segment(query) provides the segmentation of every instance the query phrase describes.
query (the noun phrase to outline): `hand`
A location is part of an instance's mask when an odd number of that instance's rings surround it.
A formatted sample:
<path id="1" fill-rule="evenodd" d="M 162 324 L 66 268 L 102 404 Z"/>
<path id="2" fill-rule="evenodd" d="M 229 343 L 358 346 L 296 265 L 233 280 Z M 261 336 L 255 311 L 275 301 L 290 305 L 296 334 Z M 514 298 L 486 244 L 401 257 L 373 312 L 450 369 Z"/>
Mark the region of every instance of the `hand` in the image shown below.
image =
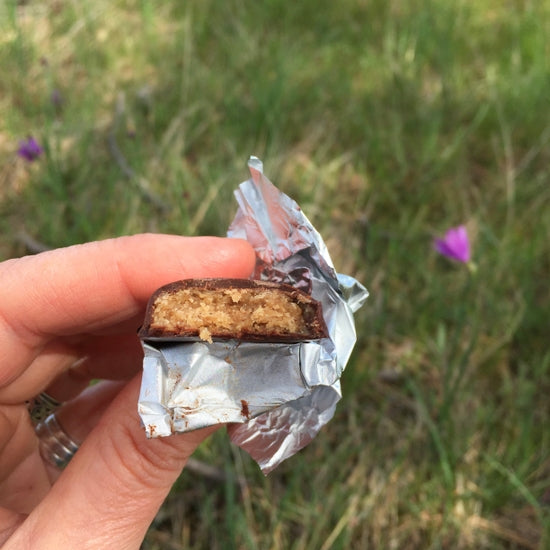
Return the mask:
<path id="1" fill-rule="evenodd" d="M 148 298 L 157 287 L 174 280 L 191 277 L 249 277 L 254 265 L 254 252 L 246 241 L 208 237 L 192 238 L 163 235 L 138 235 L 75 246 L 0 263 L 0 544 L 9 549 L 106 548 L 137 549 L 163 501 L 196 446 L 213 430 L 207 429 L 167 438 L 147 440 L 137 414 L 142 352 L 136 332 L 141 323 Z M 38 442 L 25 402 L 43 391 L 66 403 L 56 414 L 65 431 L 83 444 L 62 473 L 45 464 L 38 453 Z M 90 379 L 111 380 L 90 386 Z"/>

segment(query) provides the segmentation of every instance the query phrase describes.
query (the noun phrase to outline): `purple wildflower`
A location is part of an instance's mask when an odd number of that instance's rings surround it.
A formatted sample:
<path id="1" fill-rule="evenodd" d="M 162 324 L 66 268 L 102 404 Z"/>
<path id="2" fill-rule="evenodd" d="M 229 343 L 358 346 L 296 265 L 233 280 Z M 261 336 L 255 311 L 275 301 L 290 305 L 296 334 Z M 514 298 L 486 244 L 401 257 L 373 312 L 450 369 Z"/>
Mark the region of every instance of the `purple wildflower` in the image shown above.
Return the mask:
<path id="1" fill-rule="evenodd" d="M 43 153 L 43 149 L 36 140 L 35 138 L 29 137 L 28 139 L 20 142 L 17 152 L 18 155 L 23 158 L 30 162 L 35 160 Z"/>
<path id="2" fill-rule="evenodd" d="M 434 241 L 434 247 L 437 252 L 451 259 L 464 263 L 469 263 L 470 259 L 470 244 L 466 228 L 463 224 L 457 227 L 449 229 L 443 238 L 436 238 Z"/>

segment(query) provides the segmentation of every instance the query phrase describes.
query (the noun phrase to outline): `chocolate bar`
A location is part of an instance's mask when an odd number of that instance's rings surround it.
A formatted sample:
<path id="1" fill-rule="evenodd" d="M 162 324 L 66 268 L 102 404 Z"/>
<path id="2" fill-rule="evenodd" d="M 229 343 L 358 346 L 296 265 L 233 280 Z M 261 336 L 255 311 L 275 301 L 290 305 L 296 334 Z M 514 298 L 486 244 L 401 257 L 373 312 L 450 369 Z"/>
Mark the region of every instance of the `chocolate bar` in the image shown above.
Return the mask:
<path id="1" fill-rule="evenodd" d="M 152 295 L 146 310 L 145 321 L 139 332 L 139 338 L 159 340 L 198 339 L 206 341 L 235 339 L 244 341 L 267 342 L 294 342 L 320 339 L 329 336 L 323 317 L 321 304 L 308 294 L 289 285 L 249 279 L 187 279 L 168 284 L 160 288 Z"/>

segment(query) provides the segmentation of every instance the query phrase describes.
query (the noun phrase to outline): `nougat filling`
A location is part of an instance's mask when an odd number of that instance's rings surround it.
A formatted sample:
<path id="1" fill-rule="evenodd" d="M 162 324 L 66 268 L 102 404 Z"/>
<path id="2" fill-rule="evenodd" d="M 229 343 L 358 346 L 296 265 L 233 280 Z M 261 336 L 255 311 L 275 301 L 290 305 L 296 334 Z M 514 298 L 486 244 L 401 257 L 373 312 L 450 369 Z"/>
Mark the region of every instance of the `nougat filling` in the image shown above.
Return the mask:
<path id="1" fill-rule="evenodd" d="M 311 304 L 291 296 L 275 288 L 233 288 L 219 289 L 185 288 L 163 294 L 156 298 L 150 327 L 172 333 L 195 331 L 201 339 L 212 343 L 212 335 L 224 337 L 237 333 L 245 333 L 253 335 L 274 334 L 293 334 L 306 336 L 308 332 L 308 319 L 311 320 Z"/>

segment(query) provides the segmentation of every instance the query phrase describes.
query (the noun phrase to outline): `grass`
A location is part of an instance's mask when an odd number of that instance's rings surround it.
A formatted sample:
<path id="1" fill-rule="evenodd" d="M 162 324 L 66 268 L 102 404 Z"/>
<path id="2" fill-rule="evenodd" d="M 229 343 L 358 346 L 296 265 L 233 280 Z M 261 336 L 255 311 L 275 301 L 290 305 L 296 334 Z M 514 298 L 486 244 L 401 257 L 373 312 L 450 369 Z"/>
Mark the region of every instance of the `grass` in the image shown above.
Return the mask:
<path id="1" fill-rule="evenodd" d="M 342 380 L 344 396 L 331 423 L 310 446 L 265 478 L 246 455 L 230 446 L 221 432 L 199 450 L 197 458 L 225 474 L 215 479 L 186 470 L 151 527 L 143 548 L 332 550 L 348 548 L 406 549 L 543 549 L 549 545 L 550 433 L 550 354 L 548 350 L 550 253 L 549 117 L 550 2 L 440 0 L 311 2 L 152 2 L 148 0 L 7 2 L 0 7 L 0 258 L 19 256 L 40 244 L 51 247 L 143 231 L 223 235 L 234 214 L 233 188 L 247 177 L 246 160 L 251 153 L 262 157 L 269 178 L 297 201 L 325 238 L 338 270 L 358 277 L 372 294 L 356 317 L 359 342 Z M 475 274 L 436 256 L 431 247 L 432 236 L 464 222 L 473 238 Z M 46 147 L 45 155 L 31 165 L 16 157 L 17 141 L 31 133 Z"/>

